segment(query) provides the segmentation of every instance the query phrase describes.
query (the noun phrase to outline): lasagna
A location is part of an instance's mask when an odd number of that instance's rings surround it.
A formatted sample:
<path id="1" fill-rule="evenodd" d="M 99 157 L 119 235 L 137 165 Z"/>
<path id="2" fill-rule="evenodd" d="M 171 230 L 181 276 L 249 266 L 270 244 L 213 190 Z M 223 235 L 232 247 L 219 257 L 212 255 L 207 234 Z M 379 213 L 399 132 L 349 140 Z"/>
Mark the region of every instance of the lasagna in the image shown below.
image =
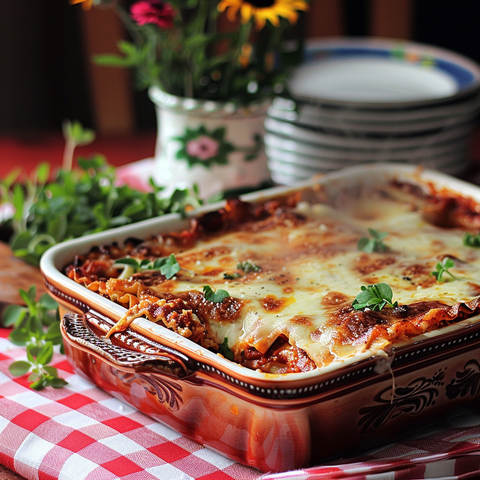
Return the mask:
<path id="1" fill-rule="evenodd" d="M 124 306 L 127 312 L 107 335 L 114 338 L 136 318 L 144 317 L 248 368 L 275 374 L 284 374 L 308 371 L 351 359 L 360 354 L 384 352 L 415 337 L 476 315 L 480 309 L 480 206 L 473 200 L 445 190 L 423 189 L 412 184 L 393 181 L 382 187 L 340 190 L 332 199 L 321 187 L 303 190 L 259 203 L 230 200 L 219 210 L 191 219 L 190 227 L 182 231 L 163 233 L 148 239 L 130 239 L 123 244 L 101 245 L 74 259 L 65 269 L 66 275 L 87 288 Z"/>

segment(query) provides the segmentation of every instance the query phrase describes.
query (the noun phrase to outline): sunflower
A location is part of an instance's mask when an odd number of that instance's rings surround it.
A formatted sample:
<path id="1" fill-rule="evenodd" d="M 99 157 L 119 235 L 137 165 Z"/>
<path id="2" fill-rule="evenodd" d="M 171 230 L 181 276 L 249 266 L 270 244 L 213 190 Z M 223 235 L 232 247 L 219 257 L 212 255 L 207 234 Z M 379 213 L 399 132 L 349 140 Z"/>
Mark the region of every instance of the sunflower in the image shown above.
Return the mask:
<path id="1" fill-rule="evenodd" d="M 90 10 L 92 6 L 93 2 L 93 0 L 70 0 L 70 4 L 75 4 L 82 3 L 82 8 L 85 10 Z"/>
<path id="2" fill-rule="evenodd" d="M 257 29 L 261 30 L 265 25 L 268 19 L 274 27 L 280 26 L 280 17 L 286 18 L 290 24 L 295 24 L 298 18 L 298 11 L 305 11 L 309 8 L 306 0 L 221 0 L 218 5 L 218 10 L 221 12 L 226 11 L 227 18 L 234 23 L 240 10 L 240 21 L 245 24 L 253 18 L 255 22 Z"/>

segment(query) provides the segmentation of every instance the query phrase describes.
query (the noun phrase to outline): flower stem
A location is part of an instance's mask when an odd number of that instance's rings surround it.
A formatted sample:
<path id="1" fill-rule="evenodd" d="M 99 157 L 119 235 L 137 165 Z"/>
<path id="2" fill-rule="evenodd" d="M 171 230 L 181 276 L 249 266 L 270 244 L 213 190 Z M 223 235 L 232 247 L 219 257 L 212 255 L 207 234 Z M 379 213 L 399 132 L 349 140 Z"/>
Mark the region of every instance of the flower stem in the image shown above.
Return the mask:
<path id="1" fill-rule="evenodd" d="M 233 47 L 232 52 L 232 62 L 229 63 L 225 71 L 224 79 L 223 79 L 220 92 L 221 96 L 225 98 L 229 96 L 229 89 L 231 88 L 232 78 L 238 68 L 238 60 L 241 54 L 243 45 L 247 43 L 252 29 L 253 21 L 250 21 L 245 24 L 241 24 L 238 31 L 238 35 L 236 43 Z"/>

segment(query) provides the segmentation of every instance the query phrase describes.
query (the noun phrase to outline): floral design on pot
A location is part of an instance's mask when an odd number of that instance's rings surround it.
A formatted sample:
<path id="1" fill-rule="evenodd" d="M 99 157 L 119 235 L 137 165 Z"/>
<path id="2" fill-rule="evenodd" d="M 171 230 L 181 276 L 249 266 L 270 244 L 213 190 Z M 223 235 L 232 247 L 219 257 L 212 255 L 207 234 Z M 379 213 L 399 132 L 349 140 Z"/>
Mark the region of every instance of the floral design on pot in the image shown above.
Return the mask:
<path id="1" fill-rule="evenodd" d="M 202 125 L 197 129 L 185 128 L 185 134 L 171 138 L 181 143 L 181 147 L 176 154 L 176 158 L 187 162 L 190 167 L 196 164 L 202 165 L 208 168 L 213 164 L 225 165 L 228 164 L 228 154 L 236 149 L 235 147 L 225 139 L 226 129 L 222 127 L 209 131 Z"/>
<path id="2" fill-rule="evenodd" d="M 171 138 L 181 143 L 181 147 L 176 154 L 177 159 L 186 161 L 190 167 L 196 164 L 209 168 L 214 164 L 221 165 L 227 165 L 229 161 L 228 157 L 231 152 L 241 152 L 245 153 L 244 161 L 252 161 L 258 156 L 262 147 L 261 137 L 258 134 L 253 136 L 254 142 L 254 146 L 247 148 L 242 148 L 234 145 L 226 139 L 226 127 L 220 127 L 213 130 L 209 130 L 203 125 L 195 129 L 186 128 L 184 134 Z"/>

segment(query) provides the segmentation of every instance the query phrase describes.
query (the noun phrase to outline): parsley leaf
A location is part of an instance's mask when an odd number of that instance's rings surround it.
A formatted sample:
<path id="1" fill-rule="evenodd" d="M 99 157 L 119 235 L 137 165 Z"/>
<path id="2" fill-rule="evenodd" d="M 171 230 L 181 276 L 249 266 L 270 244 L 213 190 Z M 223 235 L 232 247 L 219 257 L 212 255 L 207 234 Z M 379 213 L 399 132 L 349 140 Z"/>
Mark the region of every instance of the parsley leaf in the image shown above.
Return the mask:
<path id="1" fill-rule="evenodd" d="M 216 303 L 221 303 L 226 298 L 230 296 L 228 292 L 227 291 L 222 289 L 217 289 L 219 290 L 215 291 L 208 285 L 207 285 L 203 287 L 203 292 L 206 300 L 209 301 Z"/>
<path id="2" fill-rule="evenodd" d="M 31 372 L 28 378 L 31 388 L 40 390 L 48 386 L 59 388 L 67 384 L 65 380 L 58 377 L 57 369 L 47 365 L 52 361 L 54 350 L 54 345 L 60 345 L 62 352 L 63 346 L 58 313 L 58 304 L 47 294 L 42 295 L 37 303 L 36 298 L 36 289 L 33 285 L 28 292 L 20 289 L 19 293 L 27 306 L 11 305 L 5 310 L 3 318 L 4 326 L 15 326 L 9 336 L 9 340 L 17 346 L 26 346 L 27 360 L 20 360 L 13 362 L 9 365 L 9 372 L 15 376 L 21 376 Z"/>
<path id="3" fill-rule="evenodd" d="M 219 353 L 229 360 L 233 361 L 234 360 L 234 356 L 232 350 L 229 348 L 228 343 L 228 338 L 225 337 L 223 343 L 218 345 L 219 349 Z"/>
<path id="4" fill-rule="evenodd" d="M 447 274 L 455 280 L 459 279 L 453 275 L 449 270 L 451 268 L 455 266 L 454 261 L 449 257 L 444 257 L 443 261 L 437 263 L 435 270 L 430 273 L 436 278 L 438 282 L 443 282 L 442 278 L 444 274 Z"/>
<path id="5" fill-rule="evenodd" d="M 170 256 L 165 258 L 163 263 L 160 267 L 160 272 L 167 278 L 165 279 L 169 279 L 175 276 L 180 270 L 180 266 L 177 261 L 175 255 L 172 253 Z"/>
<path id="6" fill-rule="evenodd" d="M 466 232 L 463 238 L 463 244 L 466 246 L 474 248 L 480 248 L 480 234 L 474 234 Z"/>
<path id="7" fill-rule="evenodd" d="M 384 232 L 378 231 L 374 229 L 368 228 L 368 232 L 372 238 L 362 237 L 358 240 L 357 247 L 358 251 L 363 251 L 368 253 L 377 252 L 384 252 L 388 250 L 388 246 L 383 243 L 383 239 L 388 235 L 388 232 Z"/>
<path id="8" fill-rule="evenodd" d="M 236 267 L 241 270 L 247 274 L 253 272 L 257 272 L 261 270 L 261 267 L 248 260 L 248 261 L 239 262 Z"/>
<path id="9" fill-rule="evenodd" d="M 131 257 L 127 257 L 115 260 L 114 264 L 125 268 L 119 276 L 120 279 L 128 278 L 135 273 L 148 270 L 160 270 L 161 274 L 165 276 L 167 280 L 173 277 L 180 271 L 180 266 L 173 253 L 169 256 L 156 259 L 152 261 L 144 259 L 140 262 L 136 259 Z"/>
<path id="10" fill-rule="evenodd" d="M 240 278 L 241 276 L 240 274 L 236 272 L 237 273 L 224 273 L 223 275 L 224 279 L 229 280 L 234 280 Z"/>
<path id="11" fill-rule="evenodd" d="M 397 306 L 399 302 L 392 303 L 393 296 L 393 292 L 390 286 L 385 283 L 379 283 L 366 286 L 361 286 L 361 292 L 357 295 L 352 304 L 352 307 L 357 310 L 368 308 L 375 311 L 380 311 L 387 305 L 393 308 Z"/>

